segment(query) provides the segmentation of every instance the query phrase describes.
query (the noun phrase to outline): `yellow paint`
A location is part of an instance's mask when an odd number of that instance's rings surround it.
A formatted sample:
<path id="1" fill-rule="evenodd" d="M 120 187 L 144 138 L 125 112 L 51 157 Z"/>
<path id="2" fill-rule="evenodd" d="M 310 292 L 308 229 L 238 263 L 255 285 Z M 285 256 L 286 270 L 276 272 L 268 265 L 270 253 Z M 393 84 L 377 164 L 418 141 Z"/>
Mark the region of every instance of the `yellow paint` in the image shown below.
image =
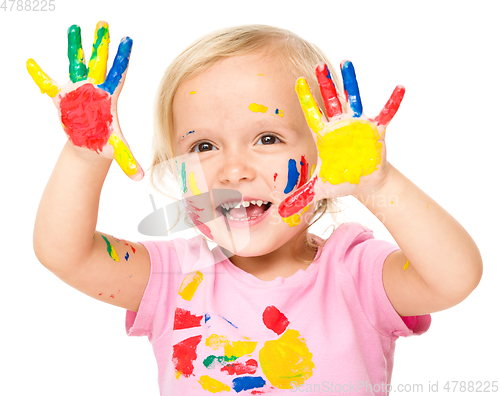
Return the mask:
<path id="1" fill-rule="evenodd" d="M 316 164 L 313 164 L 311 167 L 310 176 L 311 178 L 314 173 L 316 166 Z"/>
<path id="2" fill-rule="evenodd" d="M 254 103 L 252 103 L 251 105 L 250 103 L 249 109 L 254 112 L 259 112 L 266 113 L 268 109 L 268 107 Z"/>
<path id="3" fill-rule="evenodd" d="M 122 170 L 129 176 L 136 174 L 138 169 L 136 161 L 132 155 L 129 149 L 119 136 L 114 133 L 112 133 L 108 141 L 113 146 L 114 150 L 114 158 Z"/>
<path id="4" fill-rule="evenodd" d="M 102 21 L 97 24 L 95 32 L 94 41 L 94 46 L 98 39 L 98 32 L 100 28 L 105 28 L 106 31 L 97 49 L 95 56 L 92 55 L 88 65 L 88 80 L 95 84 L 102 84 L 105 80 L 107 69 L 108 49 L 110 40 L 109 37 L 109 27 L 107 23 Z"/>
<path id="5" fill-rule="evenodd" d="M 180 286 L 178 293 L 184 300 L 190 301 L 194 295 L 199 285 L 203 279 L 203 275 L 200 271 L 196 271 L 189 274 L 185 277 Z"/>
<path id="6" fill-rule="evenodd" d="M 200 195 L 201 195 L 201 191 L 198 189 L 197 184 L 195 177 L 194 172 L 191 172 L 189 175 L 189 186 L 192 192 L 195 196 Z"/>
<path id="7" fill-rule="evenodd" d="M 229 344 L 229 341 L 225 335 L 219 336 L 221 335 L 213 334 L 206 338 L 205 344 L 212 349 L 215 350 L 219 349 L 220 347 L 224 347 Z"/>
<path id="8" fill-rule="evenodd" d="M 284 113 L 283 114 L 283 110 L 279 110 L 278 108 L 278 115 L 281 117 L 283 117 Z"/>
<path id="9" fill-rule="evenodd" d="M 180 371 L 176 371 L 175 374 L 175 378 L 178 379 L 179 379 L 182 373 Z"/>
<path id="10" fill-rule="evenodd" d="M 47 93 L 47 95 L 53 98 L 58 94 L 60 90 L 57 86 L 41 69 L 34 60 L 30 58 L 27 62 L 27 68 L 28 72 L 31 76 L 40 89 L 42 94 Z"/>
<path id="11" fill-rule="evenodd" d="M 407 260 L 403 268 L 403 270 L 404 270 L 408 269 L 409 265 L 409 260 Z"/>
<path id="12" fill-rule="evenodd" d="M 188 94 L 193 95 L 191 94 L 196 94 L 196 91 L 192 91 Z"/>
<path id="13" fill-rule="evenodd" d="M 309 350 L 304 339 L 297 330 L 289 329 L 277 340 L 266 341 L 259 353 L 259 359 L 262 370 L 266 377 L 272 385 L 280 389 L 290 389 L 294 386 L 301 386 L 308 378 L 312 376 L 315 366 L 312 360 L 313 355 Z"/>
<path id="14" fill-rule="evenodd" d="M 263 73 L 259 73 L 256 75 L 260 76 L 264 76 L 264 74 Z"/>
<path id="15" fill-rule="evenodd" d="M 362 120 L 347 120 L 335 125 L 335 129 L 325 133 L 324 137 L 319 137 L 317 142 L 318 150 L 322 163 L 319 175 L 325 182 L 327 181 L 333 185 L 337 185 L 346 182 L 353 184 L 359 184 L 360 177 L 371 174 L 381 162 L 382 143 L 378 141 L 380 137 L 377 129 L 370 122 Z"/>
<path id="16" fill-rule="evenodd" d="M 295 89 L 299 99 L 304 114 L 307 122 L 309 126 L 314 132 L 318 133 L 324 129 L 324 125 L 321 119 L 321 112 L 310 90 L 309 86 L 307 82 L 304 78 L 299 78 L 296 83 Z"/>
<path id="17" fill-rule="evenodd" d="M 251 354 L 255 349 L 258 343 L 254 341 L 234 341 L 224 346 L 224 354 L 227 358 L 236 357 L 240 357 L 247 354 Z"/>
<path id="18" fill-rule="evenodd" d="M 291 216 L 284 218 L 283 217 L 283 221 L 289 225 L 291 227 L 293 227 L 298 225 L 302 222 L 301 221 L 300 217 L 308 210 L 310 206 L 309 205 L 307 206 L 297 213 Z"/>
<path id="19" fill-rule="evenodd" d="M 222 382 L 210 377 L 210 376 L 206 375 L 202 375 L 198 381 L 201 385 L 203 389 L 212 393 L 216 393 L 220 392 L 225 391 L 229 392 L 231 389 L 230 387 Z"/>

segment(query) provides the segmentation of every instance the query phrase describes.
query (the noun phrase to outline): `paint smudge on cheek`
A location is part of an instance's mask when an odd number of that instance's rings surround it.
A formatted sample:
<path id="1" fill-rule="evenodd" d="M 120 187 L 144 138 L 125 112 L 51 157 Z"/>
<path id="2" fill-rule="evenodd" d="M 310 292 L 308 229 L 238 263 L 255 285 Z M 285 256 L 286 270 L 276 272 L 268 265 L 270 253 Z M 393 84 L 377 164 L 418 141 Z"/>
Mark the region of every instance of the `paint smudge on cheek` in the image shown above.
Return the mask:
<path id="1" fill-rule="evenodd" d="M 199 336 L 194 336 L 182 341 L 177 344 L 173 346 L 173 352 L 172 359 L 176 372 L 176 377 L 178 380 L 180 376 L 188 377 L 192 375 L 194 370 L 193 361 L 198 357 L 196 352 L 197 346 L 201 340 L 202 336 L 198 335 Z"/>
<path id="2" fill-rule="evenodd" d="M 284 222 L 288 224 L 291 228 L 292 227 L 299 225 L 301 222 L 301 216 L 309 210 L 310 206 L 308 205 L 300 211 L 298 213 L 294 214 L 293 215 L 286 218 L 282 218 Z"/>
<path id="3" fill-rule="evenodd" d="M 110 257 L 115 261 L 119 261 L 119 258 L 114 246 L 112 246 L 107 238 L 103 235 L 101 235 L 105 242 L 107 246 L 107 251 Z"/>
<path id="4" fill-rule="evenodd" d="M 367 121 L 350 121 L 345 125 L 325 134 L 323 138 L 318 140 L 318 150 L 322 163 L 319 175 L 326 182 L 336 185 L 348 182 L 352 184 L 359 184 L 360 178 L 373 172 L 381 162 L 382 143 L 378 141 L 380 137 L 378 130 Z"/>
<path id="5" fill-rule="evenodd" d="M 264 387 L 266 383 L 262 377 L 258 376 L 258 377 L 243 376 L 239 377 L 233 379 L 232 384 L 232 388 L 237 392 L 258 388 Z"/>
<path id="6" fill-rule="evenodd" d="M 409 268 L 409 261 L 408 259 L 404 265 L 403 270 L 405 270 Z"/>
<path id="7" fill-rule="evenodd" d="M 293 383 L 297 386 L 302 385 L 308 378 L 312 376 L 315 365 L 312 360 L 313 355 L 309 350 L 305 340 L 298 331 L 289 329 L 277 340 L 266 341 L 259 353 L 259 360 L 263 372 L 271 384 L 281 389 L 292 389 Z"/>
<path id="8" fill-rule="evenodd" d="M 129 253 L 127 251 L 125 257 L 126 261 L 128 261 L 129 257 Z"/>
<path id="9" fill-rule="evenodd" d="M 196 271 L 189 274 L 185 277 L 180 286 L 178 293 L 183 299 L 190 302 L 194 295 L 203 279 L 203 275 L 200 271 Z"/>
<path id="10" fill-rule="evenodd" d="M 254 103 L 253 103 L 249 105 L 249 109 L 254 112 L 257 112 L 266 113 L 268 109 L 266 106 Z"/>
<path id="11" fill-rule="evenodd" d="M 302 154 L 300 163 L 301 167 L 300 174 L 300 178 L 298 188 L 300 188 L 307 182 L 308 176 L 308 171 L 309 165 L 306 160 L 304 156 Z"/>
<path id="12" fill-rule="evenodd" d="M 102 150 L 112 132 L 111 98 L 108 93 L 96 88 L 91 84 L 85 84 L 75 90 L 68 93 L 61 98 L 60 107 L 61 119 L 64 129 L 72 143 L 79 147 L 85 147 L 97 152 Z"/>
<path id="13" fill-rule="evenodd" d="M 221 368 L 221 371 L 225 372 L 229 375 L 253 374 L 256 372 L 258 365 L 257 361 L 254 359 L 250 359 L 243 363 L 237 363 L 229 364 Z"/>
<path id="14" fill-rule="evenodd" d="M 190 94 L 191 95 L 196 94 L 196 91 L 190 91 L 189 95 Z"/>
<path id="15" fill-rule="evenodd" d="M 263 321 L 266 327 L 275 332 L 276 334 L 281 335 L 286 329 L 289 323 L 287 317 L 274 306 L 269 306 L 264 310 L 263 317 Z"/>
<path id="16" fill-rule="evenodd" d="M 203 315 L 199 316 L 193 315 L 190 311 L 180 308 L 176 308 L 174 320 L 173 330 L 177 330 L 195 327 L 201 327 L 201 320 L 203 319 Z"/>
<path id="17" fill-rule="evenodd" d="M 203 211 L 204 209 L 197 208 L 190 200 L 186 199 L 185 198 L 186 207 L 186 211 L 189 217 L 193 223 L 204 235 L 213 240 L 214 239 L 210 229 L 206 224 L 199 220 L 200 216 L 197 212 Z"/>
<path id="18" fill-rule="evenodd" d="M 294 159 L 290 159 L 288 163 L 288 177 L 287 184 L 285 188 L 284 193 L 287 194 L 291 192 L 295 187 L 298 183 L 300 174 L 297 170 L 296 162 Z"/>
<path id="19" fill-rule="evenodd" d="M 197 182 L 195 177 L 194 172 L 190 172 L 189 177 L 189 186 L 193 194 L 194 195 L 196 196 L 201 195 L 201 192 L 197 186 Z"/>
<path id="20" fill-rule="evenodd" d="M 220 392 L 225 391 L 229 392 L 231 389 L 230 387 L 222 382 L 210 377 L 210 376 L 206 375 L 202 375 L 198 381 L 204 390 L 208 391 L 212 393 L 216 393 Z"/>
<path id="21" fill-rule="evenodd" d="M 280 205 L 278 211 L 282 218 L 286 218 L 291 216 L 297 213 L 308 205 L 313 199 L 315 194 L 314 191 L 314 186 L 317 180 L 317 175 L 312 180 L 308 182 L 304 188 L 295 192 L 291 195 L 286 198 Z"/>

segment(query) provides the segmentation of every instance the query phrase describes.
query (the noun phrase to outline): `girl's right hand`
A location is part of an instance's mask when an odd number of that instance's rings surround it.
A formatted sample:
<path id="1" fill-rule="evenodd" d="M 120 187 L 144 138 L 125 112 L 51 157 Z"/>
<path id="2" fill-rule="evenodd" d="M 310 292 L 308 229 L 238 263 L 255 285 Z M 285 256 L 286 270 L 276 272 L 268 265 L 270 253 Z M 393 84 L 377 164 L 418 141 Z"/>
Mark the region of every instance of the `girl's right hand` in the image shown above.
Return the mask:
<path id="1" fill-rule="evenodd" d="M 43 93 L 47 93 L 53 100 L 58 112 L 61 123 L 76 153 L 85 158 L 96 156 L 100 156 L 111 159 L 115 159 L 123 171 L 133 180 L 142 180 L 144 172 L 133 156 L 121 131 L 117 114 L 117 101 L 123 85 L 127 71 L 133 41 L 128 37 L 124 37 L 121 41 L 112 67 L 106 77 L 109 39 L 109 31 L 107 22 L 100 21 L 96 26 L 95 37 L 92 53 L 88 67 L 85 62 L 81 41 L 80 26 L 74 25 L 68 29 L 68 51 L 70 80 L 65 85 L 61 86 L 45 74 L 32 58 L 27 61 L 27 69 L 30 74 Z"/>

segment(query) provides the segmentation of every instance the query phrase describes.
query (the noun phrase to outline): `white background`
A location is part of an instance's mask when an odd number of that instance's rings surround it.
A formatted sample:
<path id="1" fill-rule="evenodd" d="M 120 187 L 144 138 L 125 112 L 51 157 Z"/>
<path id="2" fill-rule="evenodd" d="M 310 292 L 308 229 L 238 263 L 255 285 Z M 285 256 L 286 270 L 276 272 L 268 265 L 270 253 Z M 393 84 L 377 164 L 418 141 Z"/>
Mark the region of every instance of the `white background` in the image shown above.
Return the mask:
<path id="1" fill-rule="evenodd" d="M 1 300 L 1 395 L 158 395 L 156 362 L 148 339 L 125 336 L 125 310 L 92 299 L 63 283 L 38 262 L 32 250 L 32 232 L 37 207 L 45 185 L 66 139 L 49 97 L 42 96 L 26 71 L 25 61 L 32 56 L 51 77 L 62 83 L 67 79 L 66 30 L 72 23 L 81 25 L 84 49 L 88 60 L 96 22 L 103 19 L 110 24 L 110 60 L 114 57 L 120 38 L 127 35 L 135 40 L 127 81 L 119 103 L 120 123 L 136 157 L 145 169 L 149 167 L 152 132 L 152 110 L 155 91 L 164 69 L 179 52 L 201 35 L 221 27 L 250 23 L 262 23 L 290 29 L 323 49 L 335 65 L 347 57 L 355 64 L 366 114 L 376 115 L 398 83 L 405 85 L 407 91 L 402 106 L 387 132 L 388 160 L 451 213 L 469 231 L 482 253 L 485 271 L 480 285 L 464 302 L 455 307 L 432 315 L 433 323 L 427 335 L 397 340 L 392 386 L 400 384 L 427 384 L 439 381 L 440 394 L 450 394 L 441 389 L 446 381 L 500 381 L 498 312 L 499 306 L 498 214 L 499 88 L 499 29 L 497 1 L 318 1 L 309 4 L 286 1 L 114 1 L 90 0 L 75 2 L 55 0 L 55 12 L 0 11 L 0 113 L 2 174 Z M 137 231 L 138 222 L 152 211 L 146 182 L 132 183 L 114 163 L 102 193 L 98 229 L 129 240 L 145 240 Z M 375 230 L 376 237 L 391 240 L 389 233 L 361 206 L 348 199 L 344 218 L 364 223 Z"/>

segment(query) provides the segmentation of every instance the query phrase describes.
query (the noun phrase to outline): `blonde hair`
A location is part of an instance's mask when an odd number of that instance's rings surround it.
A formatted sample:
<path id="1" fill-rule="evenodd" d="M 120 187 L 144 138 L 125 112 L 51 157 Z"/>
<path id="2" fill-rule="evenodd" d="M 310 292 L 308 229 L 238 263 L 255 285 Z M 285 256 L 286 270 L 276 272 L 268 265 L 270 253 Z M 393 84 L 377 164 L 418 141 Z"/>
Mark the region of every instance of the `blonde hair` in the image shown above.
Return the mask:
<path id="1" fill-rule="evenodd" d="M 174 96 L 180 84 L 184 81 L 200 74 L 224 58 L 242 55 L 257 51 L 262 51 L 279 61 L 285 70 L 296 78 L 301 77 L 306 78 L 314 95 L 326 117 L 326 113 L 315 74 L 315 68 L 317 64 L 327 63 L 333 82 L 339 87 L 339 80 L 325 54 L 315 45 L 303 39 L 292 32 L 285 29 L 264 25 L 252 24 L 219 29 L 198 39 L 177 56 L 166 70 L 158 88 L 155 109 L 155 129 L 153 139 L 153 158 L 150 179 L 153 186 L 160 191 L 166 187 L 164 175 L 166 171 L 175 175 L 174 169 L 170 169 L 169 160 L 176 156 L 176 138 L 173 132 L 173 102 Z M 318 202 L 316 206 L 313 218 L 320 215 L 310 226 L 326 212 L 334 208 L 334 200 L 326 199 Z M 309 247 L 318 247 L 317 243 L 308 234 L 307 243 Z"/>

